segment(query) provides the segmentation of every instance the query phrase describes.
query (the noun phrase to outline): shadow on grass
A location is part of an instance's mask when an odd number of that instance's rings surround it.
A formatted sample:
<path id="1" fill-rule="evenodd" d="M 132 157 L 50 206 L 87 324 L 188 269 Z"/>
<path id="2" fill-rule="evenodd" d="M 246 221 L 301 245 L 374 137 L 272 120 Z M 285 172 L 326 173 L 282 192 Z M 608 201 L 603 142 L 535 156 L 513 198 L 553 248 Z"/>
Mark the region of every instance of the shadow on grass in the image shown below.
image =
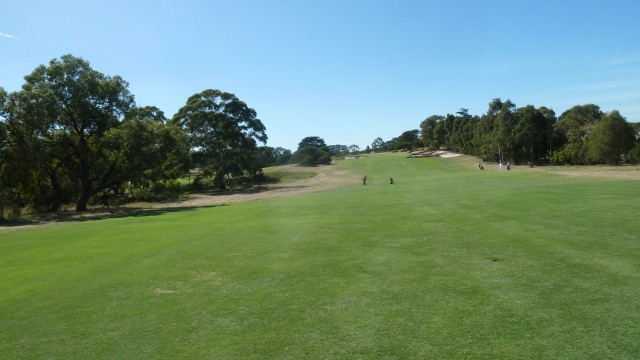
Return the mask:
<path id="1" fill-rule="evenodd" d="M 65 211 L 47 214 L 48 213 L 32 215 L 27 218 L 23 218 L 14 220 L 8 220 L 0 223 L 0 228 L 17 228 L 29 226 L 34 226 L 53 223 L 80 222 L 119 218 L 136 217 L 148 217 L 180 212 L 193 211 L 204 208 L 210 208 L 226 206 L 229 204 L 216 204 L 212 205 L 192 206 L 182 206 L 159 208 L 113 208 L 95 209 L 84 212 L 77 212 Z"/>
<path id="2" fill-rule="evenodd" d="M 309 187 L 306 185 L 272 185 L 268 186 L 256 186 L 251 188 L 220 191 L 218 190 L 203 191 L 193 192 L 189 195 L 205 195 L 214 197 L 219 196 L 247 195 L 252 195 L 277 190 L 300 189 Z"/>
<path id="3" fill-rule="evenodd" d="M 158 216 L 164 214 L 189 211 L 194 211 L 198 209 L 227 206 L 227 203 L 188 205 L 180 206 L 181 203 L 189 202 L 189 197 L 174 201 L 158 202 L 152 203 L 153 208 L 146 206 L 136 206 L 105 208 L 96 208 L 83 212 L 76 212 L 71 210 L 52 213 L 39 213 L 20 218 L 0 221 L 0 230 L 13 228 L 18 229 L 22 227 L 36 226 L 53 223 L 78 222 L 117 218 Z M 297 185 L 278 185 L 264 186 L 260 185 L 246 188 L 227 190 L 206 190 L 188 193 L 188 195 L 197 196 L 205 196 L 213 198 L 217 198 L 230 197 L 230 202 L 239 202 L 233 199 L 234 195 L 240 197 L 254 195 L 271 191 L 284 191 L 305 188 L 309 186 Z"/>

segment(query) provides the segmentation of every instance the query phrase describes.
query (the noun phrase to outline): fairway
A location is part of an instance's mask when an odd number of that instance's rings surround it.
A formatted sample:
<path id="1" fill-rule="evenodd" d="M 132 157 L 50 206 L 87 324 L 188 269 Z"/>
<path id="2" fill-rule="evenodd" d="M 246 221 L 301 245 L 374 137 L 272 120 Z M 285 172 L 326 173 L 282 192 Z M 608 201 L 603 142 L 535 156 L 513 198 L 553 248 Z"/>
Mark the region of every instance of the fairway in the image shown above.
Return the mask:
<path id="1" fill-rule="evenodd" d="M 640 223 L 636 218 L 640 211 L 640 181 L 568 177 L 540 171 L 479 171 L 471 158 L 407 158 L 405 153 L 384 153 L 338 162 L 335 167 L 369 178 L 365 187 L 361 181 L 336 189 L 281 198 L 195 208 L 180 208 L 141 212 L 112 218 L 68 222 L 0 233 L 0 358 L 15 359 L 553 359 L 640 359 Z"/>

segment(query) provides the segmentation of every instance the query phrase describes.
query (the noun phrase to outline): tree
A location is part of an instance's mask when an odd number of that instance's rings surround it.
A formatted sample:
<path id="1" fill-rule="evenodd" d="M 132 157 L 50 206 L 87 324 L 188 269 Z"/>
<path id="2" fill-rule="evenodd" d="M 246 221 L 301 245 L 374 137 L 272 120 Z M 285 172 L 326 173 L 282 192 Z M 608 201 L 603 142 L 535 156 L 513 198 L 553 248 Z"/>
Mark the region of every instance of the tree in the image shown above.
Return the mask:
<path id="1" fill-rule="evenodd" d="M 300 141 L 297 151 L 292 156 L 292 162 L 305 166 L 316 166 L 322 164 L 331 164 L 331 151 L 322 138 L 315 136 L 309 136 L 311 137 L 306 137 Z"/>
<path id="2" fill-rule="evenodd" d="M 292 155 L 291 150 L 285 149 L 281 147 L 274 148 L 267 146 L 260 146 L 257 152 L 254 156 L 256 162 L 260 168 L 288 164 Z"/>
<path id="3" fill-rule="evenodd" d="M 473 145 L 473 129 L 475 125 L 474 118 L 468 113 L 468 109 L 462 108 L 456 113 L 457 116 L 448 115 L 445 121 L 449 121 L 452 125 L 447 129 L 451 132 L 446 136 L 447 140 L 447 148 L 452 151 L 464 153 L 465 152 L 471 152 Z"/>
<path id="4" fill-rule="evenodd" d="M 256 142 L 267 143 L 266 128 L 256 116 L 256 111 L 249 107 L 233 94 L 209 89 L 190 96 L 186 103 L 174 116 L 171 121 L 185 129 L 191 140 L 193 150 L 198 153 L 200 165 L 206 167 L 214 176 L 215 186 L 220 189 L 225 189 L 225 176 L 237 177 L 246 173 L 255 174 L 262 170 L 255 167 L 255 162 L 251 161 L 258 148 Z"/>
<path id="5" fill-rule="evenodd" d="M 302 149 L 309 146 L 322 148 L 327 146 L 324 140 L 324 139 L 321 138 L 317 136 L 311 136 L 303 138 L 299 143 L 298 146 L 298 150 Z"/>
<path id="6" fill-rule="evenodd" d="M 596 123 L 592 129 L 588 137 L 588 149 L 589 157 L 596 162 L 617 165 L 624 155 L 625 157 L 633 147 L 635 140 L 635 133 L 633 129 L 620 114 L 617 110 L 603 116 L 602 120 Z"/>
<path id="7" fill-rule="evenodd" d="M 125 114 L 133 107 L 133 97 L 128 90 L 128 84 L 118 76 L 110 77 L 92 69 L 87 61 L 65 54 L 60 60 L 54 59 L 47 66 L 41 65 L 25 78 L 26 82 L 21 91 L 10 95 L 7 107 L 8 116 L 7 125 L 18 146 L 25 150 L 38 152 L 33 166 L 40 169 L 38 173 L 50 176 L 50 186 L 58 193 L 57 184 L 62 178 L 66 177 L 79 188 L 76 203 L 76 211 L 83 211 L 87 209 L 87 204 L 91 197 L 106 188 L 122 181 L 114 176 L 116 165 L 115 160 L 105 156 L 104 134 L 119 125 Z"/>
<path id="8" fill-rule="evenodd" d="M 593 104 L 575 106 L 561 114 L 554 128 L 557 133 L 562 136 L 564 145 L 561 149 L 557 150 L 552 156 L 552 162 L 557 163 L 586 164 L 588 161 L 588 152 L 586 138 L 597 122 L 602 118 L 603 114 L 599 107 Z"/>
<path id="9" fill-rule="evenodd" d="M 629 155 L 629 159 L 630 163 L 638 163 L 640 160 L 640 142 L 637 138 L 634 147 L 630 150 Z"/>
<path id="10" fill-rule="evenodd" d="M 433 135 L 431 145 L 432 148 L 437 150 L 446 145 L 446 140 L 448 137 L 449 130 L 453 118 L 452 116 L 443 117 L 436 123 L 433 129 Z"/>
<path id="11" fill-rule="evenodd" d="M 7 95 L 6 91 L 0 86 L 0 221 L 4 220 L 5 208 L 10 207 L 14 203 L 12 194 L 13 194 L 12 188 L 14 188 L 8 178 L 8 176 L 11 172 L 6 170 L 7 159 L 8 135 L 5 122 L 6 121 L 5 106 Z"/>
<path id="12" fill-rule="evenodd" d="M 275 154 L 276 160 L 275 165 L 281 165 L 288 164 L 290 161 L 292 156 L 292 152 L 291 150 L 280 147 L 276 147 L 274 151 L 274 156 Z"/>
<path id="13" fill-rule="evenodd" d="M 567 138 L 569 142 L 581 141 L 591 130 L 598 121 L 602 118 L 603 114 L 599 107 L 593 104 L 575 106 L 561 114 L 556 125 L 556 129 L 564 134 Z"/>
<path id="14" fill-rule="evenodd" d="M 337 144 L 339 145 L 329 145 L 328 147 L 329 151 L 332 156 L 344 155 L 349 153 L 349 148 L 345 145 L 341 145 Z"/>
<path id="15" fill-rule="evenodd" d="M 2 168 L 3 183 L 12 190 L 10 197 L 15 206 L 15 210 L 25 207 L 38 211 L 55 211 L 65 202 L 74 201 L 79 191 L 78 181 L 69 171 L 60 155 L 65 153 L 65 148 L 56 142 L 59 136 L 41 131 L 36 131 L 30 124 L 20 121 L 29 111 L 24 113 L 16 109 L 16 94 L 11 94 L 10 104 L 7 108 L 9 113 L 7 123 L 7 146 L 4 152 Z"/>
<path id="16" fill-rule="evenodd" d="M 378 137 L 372 142 L 371 147 L 371 148 L 374 152 L 385 151 L 386 149 L 385 141 L 382 138 Z"/>
<path id="17" fill-rule="evenodd" d="M 360 147 L 357 145 L 353 144 L 348 147 L 348 152 L 352 154 L 356 154 L 360 152 Z"/>
<path id="18" fill-rule="evenodd" d="M 499 147 L 493 136 L 493 134 L 496 128 L 496 119 L 503 106 L 503 103 L 500 98 L 494 98 L 489 104 L 486 114 L 480 117 L 480 118 L 474 129 L 473 146 L 475 153 L 473 154 L 480 157 L 485 161 L 494 161 L 499 151 Z"/>
<path id="19" fill-rule="evenodd" d="M 154 106 L 146 106 L 144 107 L 135 107 L 130 110 L 127 115 L 127 119 L 146 119 L 161 123 L 166 123 L 168 120 L 165 115 L 163 111 L 158 108 Z"/>
<path id="20" fill-rule="evenodd" d="M 516 125 L 514 129 L 514 134 L 516 146 L 514 150 L 514 162 L 518 163 L 524 160 L 535 162 L 548 151 L 549 147 L 550 137 L 555 120 L 555 116 L 553 111 L 545 108 L 537 109 L 533 105 L 529 105 L 522 108 L 517 109 L 515 114 L 516 120 Z"/>
<path id="21" fill-rule="evenodd" d="M 516 145 L 514 134 L 514 129 L 516 124 L 515 111 L 516 106 L 510 100 L 506 100 L 503 104 L 495 120 L 495 125 L 493 133 L 493 139 L 498 149 L 497 158 L 499 162 L 513 161 L 514 149 Z"/>
<path id="22" fill-rule="evenodd" d="M 294 161 L 300 165 L 307 166 L 327 165 L 331 163 L 331 158 L 329 153 L 323 148 L 311 146 L 308 146 L 304 148 L 297 151 L 294 155 Z"/>
<path id="23" fill-rule="evenodd" d="M 143 117 L 144 118 L 127 119 L 119 126 L 110 130 L 106 135 L 106 146 L 105 155 L 116 160 L 114 172 L 123 181 L 128 181 L 135 185 L 143 188 L 151 184 L 178 178 L 188 170 L 190 163 L 189 153 L 190 147 L 189 140 L 186 133 L 177 126 L 160 122 L 152 116 L 151 118 Z"/>
<path id="24" fill-rule="evenodd" d="M 422 145 L 422 140 L 420 134 L 420 130 L 414 129 L 416 130 L 411 130 L 403 132 L 393 143 L 392 148 L 394 150 L 411 150 Z"/>
<path id="25" fill-rule="evenodd" d="M 422 134 L 422 138 L 425 146 L 432 149 L 437 150 L 441 144 L 438 143 L 436 136 L 435 130 L 438 123 L 444 121 L 444 116 L 438 115 L 432 115 L 421 122 L 420 126 Z"/>
<path id="26" fill-rule="evenodd" d="M 103 200 L 119 194 L 124 183 L 142 184 L 176 178 L 184 172 L 189 161 L 186 134 L 179 128 L 167 125 L 162 111 L 155 107 L 136 108 L 126 82 L 118 77 L 108 77 L 92 69 L 85 60 L 67 54 L 59 60 L 53 59 L 48 66 L 41 66 L 28 76 L 22 90 L 8 95 L 2 109 L 7 131 L 8 146 L 4 154 L 1 180 L 12 188 L 11 197 L 16 204 L 36 210 L 56 211 L 62 204 L 75 201 L 77 211 L 85 211 L 90 200 L 99 198 Z"/>

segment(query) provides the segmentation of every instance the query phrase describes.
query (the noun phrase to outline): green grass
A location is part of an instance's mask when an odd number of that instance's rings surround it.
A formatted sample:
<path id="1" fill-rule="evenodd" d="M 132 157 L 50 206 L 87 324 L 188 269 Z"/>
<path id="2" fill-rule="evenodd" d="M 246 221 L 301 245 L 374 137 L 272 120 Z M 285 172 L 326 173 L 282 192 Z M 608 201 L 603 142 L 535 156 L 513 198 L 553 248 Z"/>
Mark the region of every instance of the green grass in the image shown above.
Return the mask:
<path id="1" fill-rule="evenodd" d="M 573 178 L 532 171 L 477 171 L 475 162 L 458 159 L 408 159 L 402 154 L 383 154 L 337 164 L 368 176 L 368 184 L 306 195 L 223 206 L 138 213 L 134 216 L 63 223 L 44 227 L 0 233 L 0 357 L 15 359 L 157 358 L 232 359 L 376 358 L 457 359 L 640 359 L 640 263 L 639 182 Z M 397 185 L 387 185 L 392 175 Z"/>

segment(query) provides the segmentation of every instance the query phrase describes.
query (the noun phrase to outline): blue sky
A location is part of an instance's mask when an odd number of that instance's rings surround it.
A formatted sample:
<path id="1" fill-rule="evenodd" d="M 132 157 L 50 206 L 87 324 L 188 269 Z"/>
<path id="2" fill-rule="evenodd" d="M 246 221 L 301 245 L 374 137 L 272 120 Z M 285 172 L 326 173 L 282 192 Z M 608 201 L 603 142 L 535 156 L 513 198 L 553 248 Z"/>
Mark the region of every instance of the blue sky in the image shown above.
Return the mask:
<path id="1" fill-rule="evenodd" d="M 640 122 L 640 1 L 506 0 L 394 1 L 362 0 L 289 1 L 251 0 L 112 1 L 72 0 L 44 1 L 25 0 L 0 2 L 0 86 L 9 91 L 19 91 L 26 76 L 38 66 L 68 53 L 86 59 L 94 69 L 111 76 L 120 74 L 127 82 L 139 106 L 155 105 L 171 117 L 191 95 L 210 88 L 231 92 L 256 110 L 267 129 L 269 146 L 296 149 L 299 141 L 306 136 L 321 136 L 328 144 L 357 145 L 364 149 L 377 137 L 389 140 L 405 131 L 419 128 L 420 122 L 432 114 L 445 115 L 466 107 L 472 115 L 482 115 L 493 98 L 510 99 L 519 107 L 528 105 L 551 107 L 559 115 L 572 106 L 593 103 L 605 111 L 619 110 L 629 122 Z"/>

